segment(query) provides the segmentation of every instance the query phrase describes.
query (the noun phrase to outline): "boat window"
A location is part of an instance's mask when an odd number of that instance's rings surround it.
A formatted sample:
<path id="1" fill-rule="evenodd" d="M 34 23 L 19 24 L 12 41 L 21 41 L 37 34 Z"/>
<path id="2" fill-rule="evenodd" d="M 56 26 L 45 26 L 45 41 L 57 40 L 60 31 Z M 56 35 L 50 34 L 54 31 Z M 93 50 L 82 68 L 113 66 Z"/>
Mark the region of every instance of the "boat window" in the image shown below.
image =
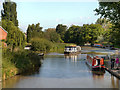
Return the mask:
<path id="1" fill-rule="evenodd" d="M 100 59 L 96 59 L 98 63 L 99 66 L 100 64 Z"/>

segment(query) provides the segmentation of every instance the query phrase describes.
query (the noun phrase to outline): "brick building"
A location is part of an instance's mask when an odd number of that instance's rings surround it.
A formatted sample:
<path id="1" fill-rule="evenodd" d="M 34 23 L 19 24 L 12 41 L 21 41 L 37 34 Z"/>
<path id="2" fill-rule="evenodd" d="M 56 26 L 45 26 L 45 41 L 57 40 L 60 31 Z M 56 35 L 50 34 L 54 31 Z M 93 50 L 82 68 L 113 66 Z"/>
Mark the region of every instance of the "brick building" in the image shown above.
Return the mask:
<path id="1" fill-rule="evenodd" d="M 9 33 L 0 26 L 0 40 L 6 40 L 7 38 L 7 33 Z"/>

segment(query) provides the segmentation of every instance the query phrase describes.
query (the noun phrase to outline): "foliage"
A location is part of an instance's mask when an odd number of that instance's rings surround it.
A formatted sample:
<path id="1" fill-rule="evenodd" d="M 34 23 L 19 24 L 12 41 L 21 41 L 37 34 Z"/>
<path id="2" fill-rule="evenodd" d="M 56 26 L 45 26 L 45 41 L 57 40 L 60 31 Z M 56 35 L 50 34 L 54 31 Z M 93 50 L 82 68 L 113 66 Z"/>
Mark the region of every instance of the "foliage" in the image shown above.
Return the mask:
<path id="1" fill-rule="evenodd" d="M 107 18 L 115 24 L 118 25 L 120 25 L 120 1 L 118 2 L 99 2 L 99 8 L 97 9 L 98 8 L 95 9 L 96 13 L 96 15 L 99 15 L 100 13 L 101 17 L 103 17 Z"/>
<path id="2" fill-rule="evenodd" d="M 82 45 L 84 45 L 84 43 L 90 42 L 88 43 L 93 43 L 98 39 L 98 35 L 99 36 L 103 33 L 103 29 L 101 25 L 97 24 L 89 24 L 91 25 L 86 24 L 85 26 L 85 24 L 82 26 L 77 26 L 73 25 L 66 31 L 65 36 L 65 42 L 70 43 L 74 43 Z"/>
<path id="3" fill-rule="evenodd" d="M 21 50 L 17 52 L 11 52 L 7 49 L 3 49 L 2 52 L 2 69 L 3 79 L 6 79 L 11 77 L 17 74 L 23 73 L 23 72 L 34 69 L 35 68 L 40 66 L 41 65 L 40 58 L 37 54 L 33 53 L 30 51 Z"/>
<path id="4" fill-rule="evenodd" d="M 79 30 L 80 32 L 81 28 L 80 26 L 76 26 L 74 25 L 72 26 L 66 31 L 65 36 L 65 42 L 70 43 L 76 43 L 78 38 Z"/>
<path id="5" fill-rule="evenodd" d="M 120 29 L 119 31 L 120 27 L 120 1 L 118 2 L 99 2 L 99 8 L 97 8 L 95 9 L 96 13 L 96 15 L 102 15 L 100 16 L 108 19 L 112 22 L 113 26 L 112 27 L 113 31 L 112 29 L 111 34 L 110 39 L 111 37 L 110 41 L 115 44 L 120 44 L 120 39 L 119 41 L 120 35 Z"/>
<path id="6" fill-rule="evenodd" d="M 16 9 L 16 3 L 14 2 L 8 1 L 10 2 L 4 2 L 3 5 L 3 9 L 5 9 L 1 11 L 2 19 L 3 20 L 7 20 L 12 21 L 15 26 L 18 26 L 17 14 Z"/>
<path id="7" fill-rule="evenodd" d="M 96 22 L 96 24 L 100 24 L 103 28 L 104 31 L 102 36 L 100 37 L 102 37 L 104 42 L 108 42 L 108 43 L 112 40 L 111 35 L 112 37 L 112 26 L 113 26 L 111 22 L 107 19 L 103 18 L 99 18 Z"/>
<path id="8" fill-rule="evenodd" d="M 1 23 L 2 21 L 2 27 L 8 32 L 7 37 L 7 41 L 6 42 L 9 47 L 10 45 L 11 50 L 12 50 L 16 47 L 22 47 L 23 48 L 25 44 L 25 37 L 22 31 L 20 31 L 20 29 L 18 27 L 17 13 L 16 8 L 17 6 L 15 2 L 10 2 L 12 1 L 6 2 L 7 1 L 3 2 L 3 10 L 1 10 L 2 19 Z"/>
<path id="9" fill-rule="evenodd" d="M 61 40 L 60 36 L 56 31 L 54 28 L 49 28 L 45 30 L 44 34 L 46 39 L 53 42 L 60 42 Z"/>
<path id="10" fill-rule="evenodd" d="M 58 24 L 56 28 L 56 31 L 59 35 L 60 34 L 61 39 L 64 41 L 64 36 L 67 29 L 67 26 L 66 25 Z"/>
<path id="11" fill-rule="evenodd" d="M 111 32 L 112 33 L 111 36 L 111 42 L 115 44 L 116 45 L 120 45 L 120 28 L 113 28 Z"/>
<path id="12" fill-rule="evenodd" d="M 2 20 L 2 27 L 8 32 L 7 37 L 7 41 L 6 41 L 9 46 L 11 46 L 12 50 L 13 49 L 16 47 L 22 47 L 23 48 L 25 44 L 25 36 L 22 31 L 18 30 L 20 29 L 14 25 L 12 21 L 7 21 L 9 20 L 5 21 L 7 20 Z"/>
<path id="13" fill-rule="evenodd" d="M 43 38 L 42 39 L 38 38 L 33 38 L 31 41 L 32 46 L 32 50 L 37 51 L 49 51 L 52 47 L 52 43 L 49 41 Z"/>
<path id="14" fill-rule="evenodd" d="M 42 27 L 40 27 L 40 23 L 39 23 L 35 25 L 33 24 L 28 26 L 27 31 L 27 42 L 29 43 L 30 42 L 32 38 L 39 37 L 40 38 L 44 36 L 42 31 Z"/>

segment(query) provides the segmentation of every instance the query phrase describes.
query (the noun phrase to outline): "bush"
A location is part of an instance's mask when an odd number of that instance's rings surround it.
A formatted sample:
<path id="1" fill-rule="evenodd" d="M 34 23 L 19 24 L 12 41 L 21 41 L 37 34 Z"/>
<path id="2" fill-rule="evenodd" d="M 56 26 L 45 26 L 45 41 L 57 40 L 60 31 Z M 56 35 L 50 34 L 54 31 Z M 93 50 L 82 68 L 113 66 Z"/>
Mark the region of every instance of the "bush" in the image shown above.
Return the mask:
<path id="1" fill-rule="evenodd" d="M 38 67 L 40 67 L 41 63 L 40 59 L 41 59 L 37 54 L 32 52 L 32 51 L 23 50 L 15 52 L 12 52 L 8 49 L 3 49 L 2 52 L 2 70 L 3 80 L 11 77 L 17 74 L 20 74 L 30 70 L 31 71 Z"/>
<path id="2" fill-rule="evenodd" d="M 42 38 L 43 39 L 37 38 L 33 38 L 31 41 L 32 46 L 32 50 L 37 51 L 49 51 L 52 47 L 52 42 L 51 42 L 47 40 Z"/>

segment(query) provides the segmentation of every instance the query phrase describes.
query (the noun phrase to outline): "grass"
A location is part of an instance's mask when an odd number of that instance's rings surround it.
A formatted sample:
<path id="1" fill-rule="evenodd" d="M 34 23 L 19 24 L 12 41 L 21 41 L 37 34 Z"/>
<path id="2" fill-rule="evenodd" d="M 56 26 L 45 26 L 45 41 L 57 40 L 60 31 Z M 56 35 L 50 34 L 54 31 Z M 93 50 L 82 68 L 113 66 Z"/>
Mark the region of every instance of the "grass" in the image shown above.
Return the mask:
<path id="1" fill-rule="evenodd" d="M 103 53 L 93 52 L 85 52 L 81 54 L 91 54 L 102 55 L 107 55 L 107 53 Z"/>
<path id="2" fill-rule="evenodd" d="M 113 47 L 118 48 L 120 49 L 120 45 L 116 45 Z"/>

